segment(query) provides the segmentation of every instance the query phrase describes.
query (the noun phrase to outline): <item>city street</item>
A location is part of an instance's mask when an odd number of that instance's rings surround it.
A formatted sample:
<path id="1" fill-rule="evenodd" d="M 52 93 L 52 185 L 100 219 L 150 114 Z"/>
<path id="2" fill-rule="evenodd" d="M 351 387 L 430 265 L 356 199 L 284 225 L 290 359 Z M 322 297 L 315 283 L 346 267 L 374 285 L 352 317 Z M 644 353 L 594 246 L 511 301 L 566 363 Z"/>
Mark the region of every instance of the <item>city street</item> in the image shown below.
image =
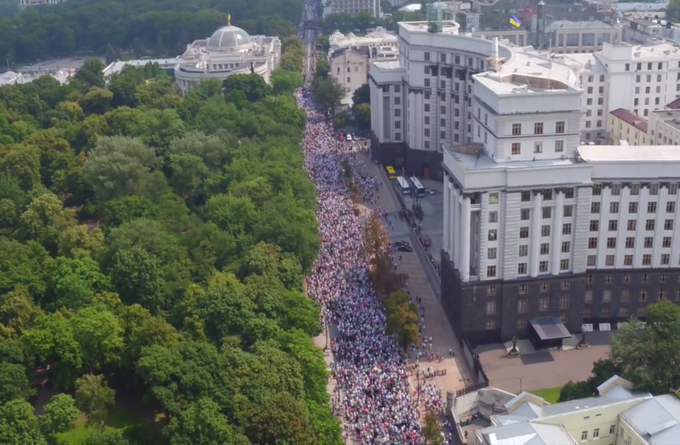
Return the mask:
<path id="1" fill-rule="evenodd" d="M 438 277 L 426 256 L 423 249 L 417 245 L 417 239 L 405 221 L 399 221 L 398 213 L 401 208 L 392 185 L 381 167 L 371 162 L 367 155 L 361 154 L 368 173 L 380 179 L 382 184 L 377 203 L 373 208 L 379 207 L 382 211 L 392 214 L 393 229 L 389 230 L 390 241 L 405 240 L 414 248 L 414 252 L 397 252 L 402 259 L 397 271 L 408 275 L 408 287 L 411 295 L 421 297 L 425 310 L 425 336 L 432 337 L 433 351 L 444 355 L 445 359 L 442 363 L 421 363 L 421 368 L 446 369 L 447 375 L 435 377 L 434 381 L 444 394 L 448 391 L 456 391 L 475 383 L 473 374 L 463 357 L 454 333 L 437 297 L 440 286 Z M 434 206 L 423 203 L 424 209 L 430 208 L 431 212 L 427 210 L 422 223 L 423 227 L 438 227 L 441 234 L 441 218 L 437 216 Z M 412 386 L 417 387 L 416 376 L 412 376 Z M 450 358 L 448 354 L 449 349 L 453 350 L 455 358 Z M 434 240 L 436 229 L 429 232 Z M 441 195 L 434 195 L 434 199 L 442 199 Z M 415 357 L 410 357 L 410 362 L 415 364 Z M 433 197 L 421 198 L 422 202 Z M 438 249 L 433 242 L 431 249 Z M 437 241 L 441 246 L 441 235 Z"/>

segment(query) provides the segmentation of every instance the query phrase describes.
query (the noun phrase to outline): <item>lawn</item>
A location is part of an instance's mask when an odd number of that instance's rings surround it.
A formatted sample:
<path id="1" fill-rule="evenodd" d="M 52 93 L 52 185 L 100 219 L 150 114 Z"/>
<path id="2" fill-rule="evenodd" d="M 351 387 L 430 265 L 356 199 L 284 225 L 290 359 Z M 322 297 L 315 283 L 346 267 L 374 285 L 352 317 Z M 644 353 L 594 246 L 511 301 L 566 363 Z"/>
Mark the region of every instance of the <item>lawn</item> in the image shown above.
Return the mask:
<path id="1" fill-rule="evenodd" d="M 126 433 L 134 433 L 135 437 L 140 437 L 141 434 L 144 437 L 154 437 L 154 431 L 153 426 L 144 419 L 131 411 L 126 407 L 118 404 L 108 415 L 104 423 L 107 430 L 117 430 Z M 78 420 L 75 421 L 71 430 L 57 435 L 57 443 L 61 445 L 76 445 L 84 442 L 91 430 L 86 424 L 87 417 L 82 413 Z M 161 443 L 159 439 L 155 442 Z"/>
<path id="2" fill-rule="evenodd" d="M 549 388 L 535 391 L 530 391 L 534 394 L 541 397 L 545 400 L 550 403 L 557 403 L 558 398 L 559 398 L 562 387 L 557 387 L 553 388 Z"/>

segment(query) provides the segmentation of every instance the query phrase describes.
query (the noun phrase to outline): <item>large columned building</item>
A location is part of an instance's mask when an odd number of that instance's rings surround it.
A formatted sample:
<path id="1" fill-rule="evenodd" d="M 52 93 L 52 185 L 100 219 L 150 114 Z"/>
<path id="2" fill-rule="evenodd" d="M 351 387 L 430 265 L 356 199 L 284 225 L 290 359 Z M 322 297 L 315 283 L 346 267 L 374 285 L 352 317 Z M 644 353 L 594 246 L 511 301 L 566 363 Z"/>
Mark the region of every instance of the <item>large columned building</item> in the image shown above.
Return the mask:
<path id="1" fill-rule="evenodd" d="M 280 65 L 281 51 L 281 43 L 278 37 L 262 36 L 252 36 L 240 28 L 229 24 L 215 31 L 212 36 L 206 39 L 197 40 L 190 44 L 183 55 L 178 57 L 174 70 L 175 80 L 183 95 L 187 94 L 190 89 L 205 79 L 217 79 L 221 81 L 234 74 L 258 74 L 269 84 L 272 72 Z"/>
<path id="2" fill-rule="evenodd" d="M 445 215 L 442 261 L 442 300 L 455 330 L 467 337 L 473 344 L 539 335 L 532 322 L 552 318 L 558 332 L 581 332 L 584 325 L 604 330 L 634 314 L 644 319 L 647 305 L 665 297 L 680 302 L 680 229 L 675 222 L 679 215 L 680 146 L 607 146 L 579 145 L 582 91 L 566 70 L 560 73 L 546 64 L 546 71 L 517 72 L 500 62 L 495 70 L 473 76 L 472 105 L 472 144 L 443 146 Z"/>

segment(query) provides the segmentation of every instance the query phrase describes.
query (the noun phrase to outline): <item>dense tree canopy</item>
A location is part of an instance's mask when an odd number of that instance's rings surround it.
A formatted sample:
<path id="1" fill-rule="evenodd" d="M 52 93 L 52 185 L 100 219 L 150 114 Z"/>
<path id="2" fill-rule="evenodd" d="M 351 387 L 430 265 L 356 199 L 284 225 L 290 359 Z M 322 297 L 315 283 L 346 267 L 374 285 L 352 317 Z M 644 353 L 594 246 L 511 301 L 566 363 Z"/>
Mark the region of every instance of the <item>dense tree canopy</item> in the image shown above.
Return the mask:
<path id="1" fill-rule="evenodd" d="M 192 40 L 208 38 L 214 30 L 227 23 L 227 14 L 231 12 L 232 22 L 252 34 L 278 35 L 282 38 L 295 35 L 296 30 L 293 24 L 298 22 L 302 12 L 302 0 L 200 0 L 188 3 L 176 0 L 104 0 L 93 2 L 82 0 L 72 0 L 46 8 L 28 8 L 11 18 L 0 17 L 0 54 L 7 55 L 12 63 L 33 61 L 43 58 L 70 56 L 75 52 L 103 55 L 117 55 L 122 51 L 132 51 L 137 58 L 148 55 L 163 56 L 180 54 Z"/>
<path id="2" fill-rule="evenodd" d="M 163 434 L 170 443 L 266 443 L 341 444 L 339 423 L 331 416 L 323 355 L 310 339 L 320 332 L 318 307 L 303 294 L 303 277 L 314 261 L 319 245 L 313 185 L 303 170 L 299 145 L 306 119 L 291 94 L 301 83 L 302 48 L 298 40 L 284 40 L 286 66 L 273 73 L 271 87 L 254 75 L 235 76 L 225 83 L 206 81 L 181 98 L 171 79 L 159 70 L 129 68 L 103 82 L 100 62 L 89 60 L 71 83 L 63 86 L 48 79 L 0 89 L 0 401 L 0 443 L 46 443 L 65 431 L 80 411 L 87 415 L 89 424 L 102 424 L 122 393 L 132 394 L 149 419 L 164 413 Z M 222 22 L 224 16 L 208 11 L 194 13 L 202 4 L 163 2 L 102 2 L 89 6 L 75 0 L 48 10 L 30 8 L 11 21 L 0 21 L 0 29 L 22 24 L 13 32 L 26 38 L 0 42 L 38 56 L 69 50 L 131 45 L 135 38 L 141 46 L 151 47 L 159 34 L 165 48 L 172 46 L 168 29 L 180 30 L 181 38 L 199 37 Z M 229 4 L 234 18 L 241 14 L 254 33 L 291 26 L 270 11 L 298 18 L 299 2 L 256 2 Z M 37 393 L 31 384 L 38 376 L 63 393 L 54 397 L 36 418 L 28 401 Z M 112 431 L 93 429 L 84 443 L 143 443 Z M 225 12 L 226 5 L 207 2 Z"/>
<path id="3" fill-rule="evenodd" d="M 636 389 L 650 392 L 655 395 L 677 391 L 680 386 L 680 376 L 677 371 L 677 364 L 680 360 L 680 307 L 667 300 L 662 300 L 657 303 L 647 306 L 647 321 L 643 322 L 632 316 L 627 322 L 622 323 L 613 339 L 611 353 L 608 359 L 595 362 L 593 368 L 592 375 L 588 380 L 579 382 L 569 382 L 561 389 L 560 402 L 597 395 L 597 387 L 615 374 L 631 381 Z"/>

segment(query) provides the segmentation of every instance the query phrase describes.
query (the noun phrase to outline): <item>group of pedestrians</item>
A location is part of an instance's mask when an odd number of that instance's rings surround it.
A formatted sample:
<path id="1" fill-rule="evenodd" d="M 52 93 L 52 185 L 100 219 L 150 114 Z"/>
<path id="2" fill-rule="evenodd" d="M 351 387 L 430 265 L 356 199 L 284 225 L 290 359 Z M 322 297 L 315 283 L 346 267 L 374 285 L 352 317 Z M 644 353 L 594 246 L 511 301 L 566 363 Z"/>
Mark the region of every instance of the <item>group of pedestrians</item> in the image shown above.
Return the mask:
<path id="1" fill-rule="evenodd" d="M 442 408 L 441 392 L 432 384 L 426 386 L 418 401 L 409 381 L 405 358 L 396 342 L 385 331 L 386 318 L 369 278 L 368 262 L 363 253 L 362 229 L 341 172 L 340 164 L 346 160 L 352 165 L 355 178 L 369 202 L 377 202 L 380 181 L 364 172 L 361 162 L 351 149 L 335 140 L 332 128 L 314 106 L 310 97 L 303 89 L 296 93 L 299 104 L 307 110 L 308 122 L 302 143 L 306 170 L 317 186 L 318 219 L 322 240 L 320 252 L 306 283 L 308 295 L 320 304 L 324 325 L 334 325 L 336 332 L 330 346 L 334 356 L 330 371 L 336 382 L 336 393 L 332 396 L 335 412 L 343 416 L 345 434 L 349 440 L 363 444 L 422 444 L 419 402 L 423 405 L 437 410 Z"/>

